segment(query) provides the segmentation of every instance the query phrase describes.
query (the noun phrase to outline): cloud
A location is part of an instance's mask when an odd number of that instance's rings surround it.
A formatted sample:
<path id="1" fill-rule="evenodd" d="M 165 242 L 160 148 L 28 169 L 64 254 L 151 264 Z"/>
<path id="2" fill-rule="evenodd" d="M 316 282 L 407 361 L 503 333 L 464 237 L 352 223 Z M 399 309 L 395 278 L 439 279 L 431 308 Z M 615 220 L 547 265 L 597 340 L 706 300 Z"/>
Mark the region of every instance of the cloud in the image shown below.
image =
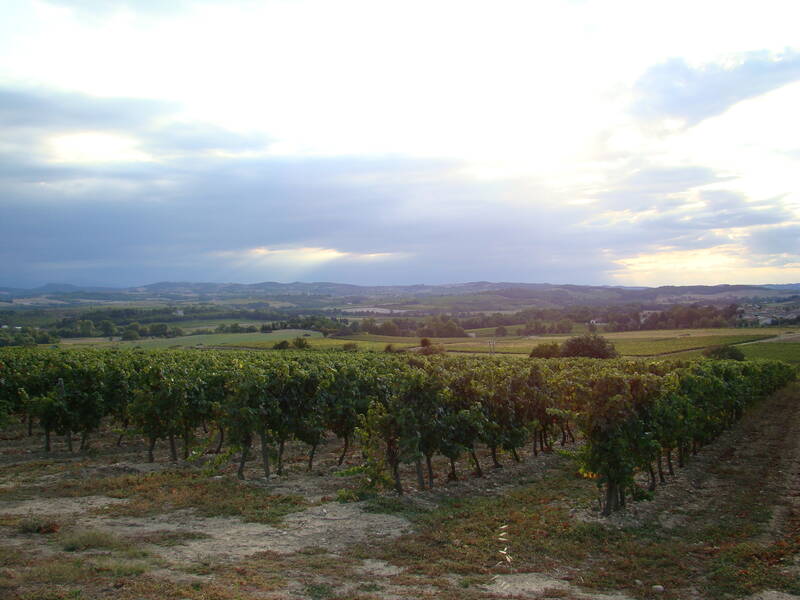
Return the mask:
<path id="1" fill-rule="evenodd" d="M 6 122 L 0 144 L 0 284 L 27 286 L 58 280 L 84 284 L 130 285 L 162 280 L 258 281 L 303 279 L 369 283 L 426 283 L 485 280 L 607 283 L 622 265 L 641 276 L 645 262 L 619 262 L 657 253 L 743 246 L 748 230 L 788 222 L 790 215 L 779 200 L 754 201 L 730 188 L 736 182 L 703 164 L 655 165 L 643 159 L 623 164 L 599 183 L 561 187 L 533 177 L 476 179 L 467 164 L 458 160 L 399 156 L 282 157 L 274 154 L 266 135 L 236 132 L 183 117 L 177 105 L 135 99 L 99 98 L 78 94 L 6 87 L 0 93 L 0 108 Z"/>
<path id="2" fill-rule="evenodd" d="M 83 130 L 89 127 L 106 130 L 127 130 L 149 126 L 155 119 L 178 112 L 178 104 L 158 100 L 123 98 L 100 98 L 78 93 L 39 88 L 12 88 L 7 86 L 0 89 L 0 121 L 4 128 L 65 131 Z"/>
<path id="3" fill-rule="evenodd" d="M 605 189 L 594 195 L 606 208 L 631 208 L 635 210 L 643 210 L 655 208 L 663 209 L 672 207 L 685 201 L 686 193 L 694 189 L 731 180 L 729 176 L 723 176 L 710 168 L 697 165 L 689 166 L 642 166 L 622 175 L 619 179 L 608 184 Z"/>
<path id="4" fill-rule="evenodd" d="M 160 0 L 45 0 L 48 4 L 68 8 L 83 15 L 100 16 L 104 17 L 122 10 L 134 11 L 147 14 L 170 14 L 182 11 L 194 5 L 213 3 L 219 3 L 219 0 L 171 0 L 167 2 Z"/>
<path id="5" fill-rule="evenodd" d="M 780 225 L 770 227 L 760 228 L 750 233 L 746 243 L 751 252 L 762 256 L 777 255 L 785 259 L 789 256 L 794 263 L 800 260 L 800 224 L 796 223 Z"/>
<path id="6" fill-rule="evenodd" d="M 665 119 L 670 118 L 683 120 L 690 126 L 722 113 L 740 101 L 758 96 L 789 83 L 800 79 L 800 53 L 790 49 L 777 56 L 762 51 L 745 54 L 736 64 L 709 64 L 699 67 L 690 66 L 683 58 L 674 58 L 650 68 L 635 84 L 635 91 L 638 97 L 632 108 L 633 113 L 640 117 Z"/>
<path id="7" fill-rule="evenodd" d="M 782 264 L 761 262 L 748 255 L 745 247 L 734 244 L 724 244 L 701 250 L 668 250 L 650 253 L 643 253 L 636 256 L 618 261 L 620 268 L 613 275 L 617 282 L 630 284 L 659 285 L 666 281 L 678 282 L 685 284 L 711 285 L 729 283 L 738 280 L 752 283 L 770 281 L 791 282 L 800 277 L 800 262 Z"/>
<path id="8" fill-rule="evenodd" d="M 184 120 L 180 115 L 181 108 L 178 104 L 146 99 L 122 98 L 100 98 L 82 94 L 39 89 L 17 89 L 6 87 L 0 89 L 0 120 L 5 138 L 4 143 L 0 143 L 0 156 L 4 145 L 17 153 L 23 148 L 38 154 L 55 152 L 57 160 L 67 163 L 71 152 L 78 156 L 79 162 L 94 161 L 102 162 L 104 157 L 120 154 L 130 158 L 138 153 L 138 161 L 144 156 L 195 154 L 201 152 L 235 153 L 250 152 L 265 152 L 271 141 L 263 134 L 234 132 L 209 123 Z"/>

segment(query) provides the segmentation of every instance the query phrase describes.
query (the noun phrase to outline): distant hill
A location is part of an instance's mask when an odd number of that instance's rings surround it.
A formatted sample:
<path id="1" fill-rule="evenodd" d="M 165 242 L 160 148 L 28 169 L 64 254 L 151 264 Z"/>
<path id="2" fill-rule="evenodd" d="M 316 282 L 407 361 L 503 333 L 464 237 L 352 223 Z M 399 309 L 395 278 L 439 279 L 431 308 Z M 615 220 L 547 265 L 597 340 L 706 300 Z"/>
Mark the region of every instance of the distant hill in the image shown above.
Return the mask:
<path id="1" fill-rule="evenodd" d="M 753 299 L 772 299 L 800 293 L 800 284 L 637 287 L 612 286 L 560 285 L 544 283 L 493 282 L 479 281 L 438 285 L 368 286 L 328 282 L 264 282 L 252 284 L 197 282 L 161 282 L 130 288 L 84 287 L 61 283 L 52 283 L 31 289 L 0 287 L 0 296 L 6 304 L 10 299 L 29 304 L 93 304 L 148 301 L 195 302 L 239 299 L 251 301 L 279 301 L 295 305 L 316 307 L 390 305 L 395 308 L 435 308 L 441 310 L 509 310 L 527 306 L 556 307 L 575 305 L 595 306 L 621 304 L 666 305 L 698 302 L 721 304 Z"/>

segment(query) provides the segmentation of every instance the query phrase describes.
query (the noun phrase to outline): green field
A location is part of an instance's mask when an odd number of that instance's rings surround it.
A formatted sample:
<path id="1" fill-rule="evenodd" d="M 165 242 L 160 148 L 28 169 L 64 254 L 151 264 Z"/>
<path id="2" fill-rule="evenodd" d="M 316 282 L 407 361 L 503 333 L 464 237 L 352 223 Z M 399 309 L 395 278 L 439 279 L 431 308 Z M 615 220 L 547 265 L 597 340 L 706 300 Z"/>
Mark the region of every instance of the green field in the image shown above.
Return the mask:
<path id="1" fill-rule="evenodd" d="M 405 349 L 418 346 L 418 341 L 412 338 L 403 338 L 406 340 L 400 343 L 371 340 L 352 340 L 340 338 L 326 338 L 319 336 L 311 338 L 307 338 L 312 349 L 326 350 L 333 349 L 342 349 L 345 345 L 352 344 L 356 344 L 356 350 L 363 351 L 383 351 L 390 342 L 396 350 Z M 256 349 L 271 349 L 276 340 L 268 341 L 262 340 L 251 342 L 236 342 L 220 344 L 224 346 L 253 348 Z M 293 339 L 296 335 L 288 339 Z"/>
<path id="2" fill-rule="evenodd" d="M 766 342 L 768 343 L 751 344 L 743 345 L 740 348 L 748 359 L 767 359 L 782 360 L 791 363 L 800 363 L 800 342 Z"/>
<path id="3" fill-rule="evenodd" d="M 655 356 L 702 349 L 717 345 L 737 344 L 775 337 L 779 330 L 762 330 L 757 333 L 743 333 L 743 329 L 703 329 L 701 330 L 674 330 L 619 332 L 605 335 L 623 356 Z M 528 354 L 534 346 L 547 343 L 562 343 L 567 335 L 549 335 L 532 337 L 514 336 L 495 338 L 495 352 L 505 354 Z M 449 351 L 470 352 L 491 352 L 491 347 L 489 341 L 474 339 L 465 340 L 461 338 L 455 341 L 448 340 L 443 342 Z"/>
<path id="4" fill-rule="evenodd" d="M 228 325 L 238 324 L 244 327 L 251 326 L 260 327 L 265 321 L 244 320 L 243 319 L 199 319 L 184 321 L 169 322 L 170 325 L 181 328 L 185 331 L 190 331 L 200 329 L 214 329 L 221 324 Z"/>
<path id="5" fill-rule="evenodd" d="M 651 356 L 706 348 L 710 346 L 737 344 L 765 339 L 772 337 L 763 335 L 732 335 L 728 336 L 707 336 L 646 339 L 624 339 L 614 340 L 615 348 L 624 356 Z"/>
<path id="6" fill-rule="evenodd" d="M 495 335 L 496 327 L 485 327 L 487 328 L 468 329 L 466 333 L 474 334 L 479 338 L 489 338 L 494 337 L 499 340 L 504 338 L 499 338 Z M 588 333 L 588 326 L 583 323 L 573 323 L 572 331 L 568 334 L 546 334 L 555 337 L 567 337 L 571 335 L 578 335 Z M 526 326 L 523 324 L 505 326 L 507 332 L 507 336 L 521 336 L 520 331 Z"/>
<path id="7" fill-rule="evenodd" d="M 316 338 L 323 338 L 320 332 L 294 329 L 288 329 L 265 333 L 225 334 L 211 334 L 184 336 L 173 338 L 149 338 L 133 341 L 119 341 L 109 342 L 107 338 L 79 338 L 63 341 L 61 345 L 70 346 L 94 346 L 98 347 L 143 348 L 202 347 L 225 346 L 240 347 L 271 348 L 274 343 L 285 339 L 290 340 L 300 336 L 312 340 Z"/>
<path id="8" fill-rule="evenodd" d="M 752 330 L 730 328 L 725 329 L 669 330 L 622 332 L 606 334 L 622 356 L 633 357 L 675 356 L 682 358 L 700 357 L 703 350 L 709 346 L 739 344 L 748 358 L 767 358 L 784 360 L 795 363 L 800 362 L 800 337 L 790 338 L 799 341 L 781 342 L 747 343 L 776 337 L 793 330 L 775 328 Z M 61 346 L 133 347 L 148 348 L 216 347 L 271 349 L 276 342 L 302 337 L 308 341 L 312 349 L 324 350 L 341 348 L 347 344 L 356 344 L 359 351 L 383 351 L 389 343 L 397 350 L 419 347 L 419 338 L 412 337 L 371 335 L 364 333 L 347 337 L 325 338 L 319 332 L 290 329 L 264 333 L 192 335 L 173 338 L 146 338 L 141 340 L 124 342 L 120 341 L 109 342 L 107 338 L 64 339 Z M 494 353 L 526 356 L 534 346 L 551 342 L 561 343 L 570 336 L 564 334 L 543 336 L 511 336 L 495 338 Z M 431 338 L 432 343 L 443 345 L 448 352 L 488 353 L 492 351 L 488 337 L 474 338 Z"/>

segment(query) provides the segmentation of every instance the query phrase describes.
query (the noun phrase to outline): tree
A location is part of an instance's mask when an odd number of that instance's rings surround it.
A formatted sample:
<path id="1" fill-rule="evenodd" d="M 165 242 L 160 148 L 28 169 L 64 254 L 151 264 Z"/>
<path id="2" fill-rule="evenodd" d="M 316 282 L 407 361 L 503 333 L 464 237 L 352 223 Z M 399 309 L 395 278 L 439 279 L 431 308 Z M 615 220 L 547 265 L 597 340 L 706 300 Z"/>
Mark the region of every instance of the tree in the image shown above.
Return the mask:
<path id="1" fill-rule="evenodd" d="M 114 336 L 116 332 L 116 327 L 111 320 L 106 319 L 100 322 L 99 328 L 104 337 L 109 337 L 109 338 Z"/>
<path id="2" fill-rule="evenodd" d="M 138 331 L 134 329 L 127 328 L 123 333 L 122 340 L 131 341 L 140 339 L 140 335 Z"/>
<path id="3" fill-rule="evenodd" d="M 578 336 L 567 339 L 562 346 L 562 356 L 567 357 L 613 358 L 618 357 L 619 355 L 612 343 L 602 336 L 594 334 L 585 334 L 587 335 Z"/>
<path id="4" fill-rule="evenodd" d="M 305 338 L 301 337 L 296 337 L 292 342 L 292 346 L 297 349 L 306 349 L 310 348 L 310 343 Z"/>
<path id="5" fill-rule="evenodd" d="M 91 337 L 94 335 L 95 331 L 93 322 L 90 320 L 81 320 L 77 322 L 79 333 L 81 337 Z"/>

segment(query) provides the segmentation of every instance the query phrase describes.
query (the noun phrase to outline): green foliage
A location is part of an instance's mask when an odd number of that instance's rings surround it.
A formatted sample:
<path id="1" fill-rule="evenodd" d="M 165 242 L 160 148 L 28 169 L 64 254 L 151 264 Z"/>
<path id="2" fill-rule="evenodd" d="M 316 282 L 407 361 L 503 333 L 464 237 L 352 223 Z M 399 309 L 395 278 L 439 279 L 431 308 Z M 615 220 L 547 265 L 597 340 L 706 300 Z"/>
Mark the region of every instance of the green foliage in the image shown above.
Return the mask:
<path id="1" fill-rule="evenodd" d="M 280 353 L 65 350 L 33 348 L 0 349 L 0 405 L 7 414 L 30 418 L 46 431 L 65 435 L 69 444 L 75 432 L 85 439 L 104 419 L 113 420 L 121 431 L 131 428 L 148 439 L 151 451 L 159 439 L 169 441 L 171 459 L 178 460 L 179 443 L 185 457 L 198 456 L 217 443 L 221 458 L 208 462 L 213 467 L 238 453 L 242 477 L 252 443 L 260 438 L 265 477 L 276 460 L 279 474 L 282 470 L 282 449 L 292 439 L 310 446 L 308 468 L 312 468 L 314 450 L 331 432 L 343 441 L 342 461 L 355 440 L 364 457 L 357 496 L 392 486 L 401 493 L 400 465 L 415 464 L 420 488 L 434 484 L 431 459 L 438 454 L 451 460 L 451 477 L 457 477 L 454 461 L 467 454 L 479 476 L 482 471 L 475 450 L 481 443 L 490 449 L 494 466 L 498 466 L 500 450 L 516 458 L 522 445 L 532 443 L 534 452 L 553 450 L 554 441 L 578 434 L 585 440 L 577 452 L 580 471 L 606 489 L 606 511 L 617 509 L 627 494 L 642 495 L 633 484 L 636 474 L 649 471 L 663 457 L 678 455 L 679 462 L 698 446 L 710 442 L 737 420 L 750 405 L 794 379 L 796 371 L 787 364 L 773 361 L 650 362 L 580 358 L 540 359 L 376 353 L 284 351 Z M 204 428 L 208 433 L 201 445 L 196 438 Z"/>
<path id="2" fill-rule="evenodd" d="M 310 348 L 310 344 L 307 339 L 300 337 L 296 337 L 292 342 L 292 346 L 296 349 L 306 349 Z"/>
<path id="3" fill-rule="evenodd" d="M 587 335 L 578 336 L 567 339 L 563 344 L 561 348 L 561 356 L 566 357 L 612 358 L 616 358 L 618 354 L 612 343 L 604 337 L 594 334 L 585 334 Z"/>
<path id="4" fill-rule="evenodd" d="M 561 356 L 561 347 L 556 341 L 551 343 L 539 344 L 532 349 L 529 355 L 530 358 L 556 358 Z"/>
<path id="5" fill-rule="evenodd" d="M 728 345 L 722 345 L 718 346 L 714 346 L 707 348 L 703 351 L 703 356 L 713 359 L 722 360 L 734 360 L 741 361 L 745 360 L 745 355 L 742 350 L 734 346 Z"/>

